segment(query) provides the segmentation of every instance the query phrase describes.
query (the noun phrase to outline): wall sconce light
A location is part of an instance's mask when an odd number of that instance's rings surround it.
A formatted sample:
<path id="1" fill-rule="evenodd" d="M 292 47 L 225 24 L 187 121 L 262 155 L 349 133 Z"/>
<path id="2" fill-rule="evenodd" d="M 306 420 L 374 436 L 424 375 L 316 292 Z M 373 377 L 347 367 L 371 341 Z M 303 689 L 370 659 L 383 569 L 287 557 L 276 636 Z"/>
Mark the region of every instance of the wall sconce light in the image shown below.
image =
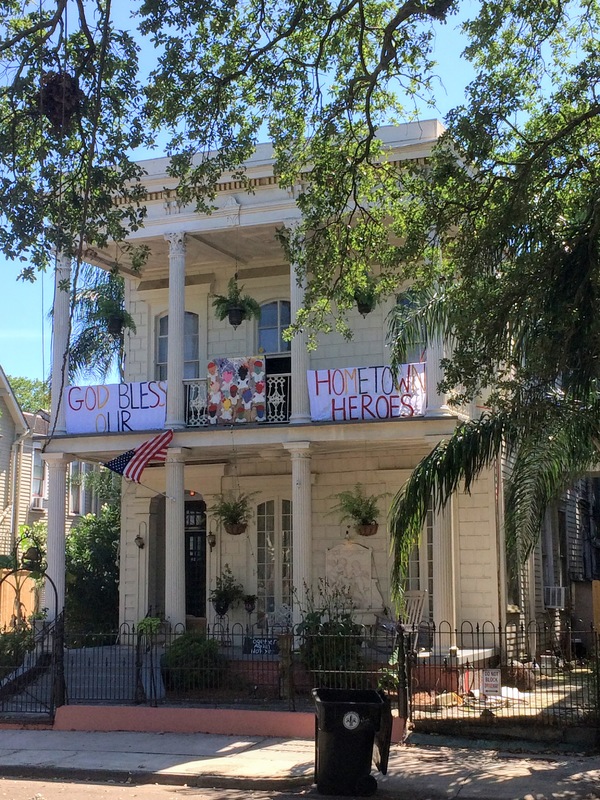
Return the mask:
<path id="1" fill-rule="evenodd" d="M 145 548 L 145 536 L 147 532 L 147 528 L 146 523 L 142 521 L 139 524 L 138 533 L 135 538 L 134 541 L 136 545 L 140 550 Z"/>
<path id="2" fill-rule="evenodd" d="M 209 546 L 211 553 L 216 544 L 216 537 L 215 533 L 210 530 L 208 531 L 206 538 L 207 542 Z"/>

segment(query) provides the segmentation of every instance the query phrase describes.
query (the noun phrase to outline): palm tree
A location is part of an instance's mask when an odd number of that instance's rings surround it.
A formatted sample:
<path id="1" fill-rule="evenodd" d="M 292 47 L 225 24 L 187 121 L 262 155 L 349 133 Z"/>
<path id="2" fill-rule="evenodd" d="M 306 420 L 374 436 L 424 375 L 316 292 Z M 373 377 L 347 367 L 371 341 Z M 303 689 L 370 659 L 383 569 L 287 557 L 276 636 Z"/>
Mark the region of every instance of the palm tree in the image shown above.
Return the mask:
<path id="1" fill-rule="evenodd" d="M 74 290 L 72 301 L 72 322 L 69 361 L 69 375 L 72 382 L 80 378 L 94 378 L 104 381 L 114 367 L 118 370 L 120 380 L 124 381 L 124 352 L 125 332 L 136 332 L 134 320 L 124 307 L 124 280 L 116 273 L 104 271 L 86 264 L 81 271 L 81 285 Z"/>
<path id="2" fill-rule="evenodd" d="M 598 444 L 600 440 L 600 395 L 594 386 L 566 391 L 556 386 L 537 385 L 532 383 L 513 384 L 510 391 L 507 384 L 494 396 L 491 409 L 485 411 L 477 418 L 459 424 L 450 438 L 439 443 L 417 466 L 408 480 L 394 498 L 390 509 L 389 524 L 394 553 L 392 576 L 393 593 L 400 598 L 409 555 L 420 539 L 429 507 L 439 512 L 461 486 L 467 493 L 481 472 L 502 456 L 511 466 L 506 482 L 504 527 L 507 547 L 512 563 L 522 564 L 531 553 L 539 537 L 546 508 L 598 462 Z M 420 305 L 415 302 L 417 294 L 412 295 L 412 304 L 399 306 L 391 320 L 390 335 L 394 343 L 394 363 L 401 362 L 408 346 L 422 338 L 426 329 L 447 336 L 453 324 L 444 292 L 420 294 Z"/>

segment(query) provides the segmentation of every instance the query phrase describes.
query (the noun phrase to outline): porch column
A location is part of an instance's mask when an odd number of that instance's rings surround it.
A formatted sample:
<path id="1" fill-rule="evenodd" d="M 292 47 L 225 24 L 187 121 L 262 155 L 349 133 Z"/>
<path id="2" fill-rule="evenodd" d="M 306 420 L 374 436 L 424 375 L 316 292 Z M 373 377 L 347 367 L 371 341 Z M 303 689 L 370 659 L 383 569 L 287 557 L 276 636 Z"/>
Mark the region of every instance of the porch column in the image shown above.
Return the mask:
<path id="1" fill-rule="evenodd" d="M 453 500 L 451 499 L 444 510 L 438 513 L 434 513 L 433 528 L 433 584 L 434 588 L 433 607 L 433 619 L 437 626 L 443 622 L 448 622 L 453 631 L 456 627 L 456 608 L 454 544 L 452 513 Z M 447 641 L 448 647 L 454 641 Z"/>
<path id="2" fill-rule="evenodd" d="M 166 463 L 166 500 L 165 523 L 165 616 L 173 629 L 179 625 L 184 627 L 186 622 L 185 595 L 185 526 L 184 469 L 186 448 L 168 448 Z"/>
<path id="3" fill-rule="evenodd" d="M 56 258 L 52 331 L 52 377 L 50 435 L 66 433 L 65 408 L 62 398 L 64 388 L 68 383 L 69 362 L 70 300 L 71 257 L 61 253 Z"/>
<path id="4" fill-rule="evenodd" d="M 183 381 L 184 373 L 184 329 L 185 307 L 185 232 L 167 233 L 164 238 L 169 242 L 169 284 L 168 307 L 167 401 L 166 410 L 166 427 L 175 430 L 185 428 L 185 398 Z"/>
<path id="5" fill-rule="evenodd" d="M 293 336 L 291 343 L 291 364 L 292 406 L 289 424 L 310 423 L 310 410 L 307 379 L 307 370 L 309 366 L 309 355 L 307 347 L 308 337 L 306 331 L 302 331 Z M 303 306 L 305 294 L 305 278 L 299 279 L 295 264 L 290 264 L 290 300 L 291 320 L 295 321 L 298 310 Z"/>
<path id="6" fill-rule="evenodd" d="M 426 393 L 427 399 L 425 416 L 448 415 L 450 412 L 447 403 L 447 394 L 439 392 L 438 385 L 444 376 L 443 370 L 440 364 L 441 359 L 445 356 L 445 350 L 443 340 L 438 336 L 433 336 L 427 344 L 427 358 L 425 370 L 426 374 Z"/>
<path id="7" fill-rule="evenodd" d="M 292 576 L 294 592 L 293 611 L 293 624 L 301 622 L 301 609 L 306 608 L 306 601 L 307 587 L 311 587 L 312 579 L 312 499 L 310 442 L 295 442 L 284 444 L 284 448 L 290 452 L 292 472 L 292 524 L 293 528 L 292 541 Z"/>
<path id="8" fill-rule="evenodd" d="M 64 608 L 65 596 L 65 529 L 66 507 L 66 477 L 69 460 L 66 455 L 58 453 L 46 453 L 43 457 L 47 465 L 48 471 L 47 566 L 46 573 L 49 579 L 45 589 L 45 599 L 48 609 L 48 618 L 51 620 L 55 618 L 56 613 L 60 614 Z"/>

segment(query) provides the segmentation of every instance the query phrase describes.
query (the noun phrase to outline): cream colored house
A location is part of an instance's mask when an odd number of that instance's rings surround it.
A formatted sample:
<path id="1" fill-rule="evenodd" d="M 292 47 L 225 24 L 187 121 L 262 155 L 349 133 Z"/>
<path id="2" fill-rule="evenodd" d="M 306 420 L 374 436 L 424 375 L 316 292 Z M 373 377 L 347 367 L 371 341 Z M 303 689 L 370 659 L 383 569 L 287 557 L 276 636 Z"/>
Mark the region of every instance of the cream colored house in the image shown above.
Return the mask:
<path id="1" fill-rule="evenodd" d="M 215 212 L 206 216 L 176 202 L 165 158 L 145 161 L 148 217 L 143 228 L 131 236 L 132 243 L 147 245 L 151 256 L 139 275 L 128 270 L 125 255 L 110 251 L 86 254 L 90 261 L 110 268 L 117 260 L 127 281 L 127 304 L 138 329 L 127 341 L 126 383 L 119 387 L 67 388 L 62 397 L 52 397 L 57 430 L 44 452 L 49 475 L 49 573 L 57 586 L 60 606 L 64 595 L 64 530 L 67 471 L 72 460 L 107 461 L 140 445 L 165 427 L 175 431 L 165 463 L 146 467 L 140 484 L 124 481 L 122 504 L 120 622 L 135 623 L 148 612 L 164 614 L 172 626 L 214 621 L 215 613 L 206 597 L 226 564 L 248 593 L 259 596 L 252 620 L 278 621 L 290 613 L 297 622 L 309 586 L 315 589 L 320 578 L 349 585 L 365 622 L 390 606 L 390 547 L 384 523 L 373 537 L 361 537 L 331 514 L 335 493 L 361 483 L 370 494 L 390 493 L 381 503 L 383 511 L 422 456 L 453 431 L 458 419 L 437 392 L 442 345 L 430 344 L 425 362 L 408 369 L 401 394 L 391 386 L 385 341 L 388 306 L 380 306 L 367 315 L 353 314 L 354 339 L 349 342 L 334 334 L 322 338 L 317 349 L 309 353 L 303 334 L 286 343 L 281 335 L 303 300 L 302 290 L 276 239 L 276 230 L 299 219 L 293 192 L 281 189 L 273 175 L 271 148 L 261 144 L 247 166 L 251 194 L 225 175 L 219 185 Z M 505 565 L 496 502 L 499 477 L 491 471 L 480 479 L 471 495 L 457 495 L 444 515 L 432 517 L 411 566 L 410 585 L 427 591 L 424 614 L 436 620 L 504 622 L 506 615 Z M 437 121 L 385 128 L 380 132 L 394 159 L 426 158 L 442 129 Z M 225 293 L 228 281 L 237 274 L 240 285 L 261 304 L 261 320 L 232 325 L 215 317 L 211 296 Z M 252 493 L 254 514 L 245 534 L 232 535 L 221 529 L 209 511 L 217 495 L 229 492 Z M 67 339 L 68 296 L 57 290 L 54 311 L 54 371 L 60 370 Z M 57 285 L 69 277 L 70 261 L 64 258 L 56 268 Z M 232 621 L 247 621 L 242 607 L 229 613 Z"/>
<path id="2" fill-rule="evenodd" d="M 0 554 L 6 555 L 12 552 L 22 525 L 30 525 L 46 518 L 48 491 L 46 471 L 42 455 L 43 445 L 48 435 L 49 413 L 42 410 L 35 413 L 22 411 L 4 372 L 0 366 L 0 495 L 1 499 L 0 520 Z"/>

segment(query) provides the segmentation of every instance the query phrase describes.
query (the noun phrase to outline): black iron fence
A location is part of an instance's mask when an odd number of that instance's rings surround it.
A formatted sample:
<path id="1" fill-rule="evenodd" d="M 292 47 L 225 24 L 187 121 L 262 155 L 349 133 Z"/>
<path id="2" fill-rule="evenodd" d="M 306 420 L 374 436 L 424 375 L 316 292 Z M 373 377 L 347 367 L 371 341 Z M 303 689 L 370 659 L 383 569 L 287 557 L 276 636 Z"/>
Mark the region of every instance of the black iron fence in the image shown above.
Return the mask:
<path id="1" fill-rule="evenodd" d="M 343 634 L 330 632 L 327 628 L 252 628 L 222 623 L 202 632 L 162 629 L 149 630 L 125 626 L 108 635 L 63 632 L 61 625 L 0 632 L 0 714 L 33 713 L 50 715 L 59 704 L 163 704 L 229 706 L 259 706 L 277 709 L 312 709 L 312 687 L 385 689 L 401 715 L 421 720 L 525 719 L 547 725 L 597 725 L 600 706 L 600 643 L 596 630 L 557 629 L 542 625 L 500 627 L 463 625 L 457 630 L 445 624 L 395 629 L 355 625 Z"/>
<path id="2" fill-rule="evenodd" d="M 578 630 L 533 622 L 529 625 L 495 626 L 488 624 L 474 626 L 466 623 L 455 629 L 448 625 L 421 625 L 408 635 L 407 680 L 411 718 L 417 720 L 438 719 L 514 721 L 518 718 L 544 725 L 598 724 L 600 705 L 600 642 L 598 632 L 593 629 Z"/>
<path id="3" fill-rule="evenodd" d="M 37 716 L 52 717 L 56 707 L 65 703 L 64 666 L 63 662 L 64 650 L 63 646 L 64 620 L 61 614 L 52 624 L 39 621 L 32 624 L 22 623 L 0 632 L 0 717 L 16 713 Z"/>

